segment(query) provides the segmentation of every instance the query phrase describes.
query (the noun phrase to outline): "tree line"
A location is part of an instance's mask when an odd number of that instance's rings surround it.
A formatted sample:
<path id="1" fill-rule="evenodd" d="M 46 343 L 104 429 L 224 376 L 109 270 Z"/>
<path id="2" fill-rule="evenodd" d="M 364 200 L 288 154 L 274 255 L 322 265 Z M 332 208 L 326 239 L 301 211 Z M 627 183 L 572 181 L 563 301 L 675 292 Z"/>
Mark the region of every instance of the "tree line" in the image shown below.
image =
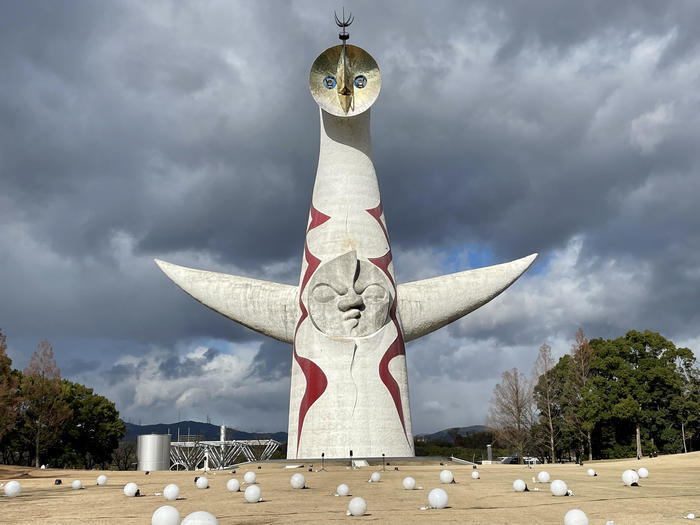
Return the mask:
<path id="1" fill-rule="evenodd" d="M 487 425 L 494 431 L 498 444 L 511 449 L 521 458 L 532 456 L 545 461 L 576 461 L 628 457 L 697 450 L 700 446 L 700 375 L 693 352 L 687 348 L 679 348 L 658 333 L 631 331 L 616 339 L 588 339 L 580 328 L 570 351 L 555 362 L 550 345 L 541 345 L 531 378 L 515 369 L 503 372 L 500 383 L 495 386 L 491 400 Z"/>
<path id="2" fill-rule="evenodd" d="M 12 363 L 7 353 L 6 337 L 0 329 L 0 458 L 4 464 L 31 465 L 38 467 L 44 463 L 53 467 L 90 469 L 97 466 L 104 469 L 121 461 L 119 442 L 126 433 L 126 427 L 113 403 L 84 385 L 61 378 L 59 368 L 54 358 L 52 345 L 47 341 L 42 341 L 32 356 L 28 366 L 22 371 L 12 369 Z"/>

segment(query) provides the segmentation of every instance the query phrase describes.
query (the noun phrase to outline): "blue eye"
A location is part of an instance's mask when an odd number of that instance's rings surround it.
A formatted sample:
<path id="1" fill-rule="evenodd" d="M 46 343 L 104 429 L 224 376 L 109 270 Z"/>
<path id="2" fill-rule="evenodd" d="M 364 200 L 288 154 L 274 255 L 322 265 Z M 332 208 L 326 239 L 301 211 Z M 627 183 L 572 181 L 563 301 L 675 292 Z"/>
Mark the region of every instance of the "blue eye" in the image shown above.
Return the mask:
<path id="1" fill-rule="evenodd" d="M 367 83 L 367 80 L 365 76 L 361 75 L 355 77 L 354 82 L 355 87 L 361 89 L 365 87 Z"/>
<path id="2" fill-rule="evenodd" d="M 323 82 L 324 86 L 328 89 L 332 89 L 335 88 L 336 84 L 336 79 L 332 76 L 329 75 L 324 78 Z"/>

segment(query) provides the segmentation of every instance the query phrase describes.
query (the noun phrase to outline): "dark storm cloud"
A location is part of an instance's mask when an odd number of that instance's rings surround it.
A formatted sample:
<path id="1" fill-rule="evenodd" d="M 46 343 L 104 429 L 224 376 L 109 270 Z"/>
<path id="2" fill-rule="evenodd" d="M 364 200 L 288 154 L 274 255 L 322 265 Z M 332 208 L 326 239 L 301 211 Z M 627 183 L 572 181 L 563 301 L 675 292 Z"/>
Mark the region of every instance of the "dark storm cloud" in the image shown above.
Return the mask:
<path id="1" fill-rule="evenodd" d="M 260 348 L 253 358 L 251 366 L 251 373 L 257 376 L 262 380 L 278 380 L 288 376 L 292 358 L 292 348 L 289 344 L 270 339 L 267 339 L 262 343 Z"/>
<path id="2" fill-rule="evenodd" d="M 168 379 L 191 376 L 197 376 L 202 375 L 204 366 L 211 362 L 217 356 L 222 353 L 214 348 L 210 348 L 200 357 L 193 358 L 189 357 L 182 358 L 177 356 L 170 356 L 160 363 L 159 370 L 164 377 Z"/>
<path id="3" fill-rule="evenodd" d="M 224 417 L 234 409 L 229 399 L 209 399 L 194 379 L 214 363 L 229 363 L 243 385 L 234 395 L 262 410 L 262 417 L 238 400 L 235 409 L 253 425 L 266 425 L 265 417 L 286 418 L 290 348 L 223 319 L 179 291 L 150 261 L 154 256 L 189 266 L 296 283 L 318 151 L 318 113 L 307 87 L 309 65 L 321 51 L 337 42 L 331 6 L 310 0 L 291 4 L 243 2 L 190 5 L 165 1 L 142 4 L 73 1 L 61 3 L 6 2 L 0 20 L 0 266 L 0 321 L 16 365 L 26 364 L 39 339 L 50 338 L 65 376 L 111 385 L 118 404 L 144 419 L 167 408 L 167 402 L 130 382 L 137 376 L 155 382 L 180 381 L 178 406 L 194 406 L 204 399 Z M 372 110 L 373 152 L 399 276 L 420 278 L 540 252 L 535 268 L 493 304 L 408 349 L 413 391 L 429 396 L 429 384 L 441 376 L 466 388 L 513 365 L 528 366 L 541 343 L 552 339 L 565 352 L 578 325 L 590 335 L 617 336 L 632 328 L 657 330 L 672 339 L 698 340 L 697 292 L 700 276 L 700 215 L 697 211 L 700 123 L 697 83 L 700 73 L 700 7 L 693 1 L 566 2 L 535 0 L 525 3 L 494 1 L 419 3 L 352 1 L 351 41 L 375 55 L 382 71 L 382 93 Z M 201 338 L 245 345 L 245 355 L 192 353 Z M 428 406 L 415 402 L 413 418 L 437 424 Z M 256 384 L 270 387 L 256 396 Z"/>

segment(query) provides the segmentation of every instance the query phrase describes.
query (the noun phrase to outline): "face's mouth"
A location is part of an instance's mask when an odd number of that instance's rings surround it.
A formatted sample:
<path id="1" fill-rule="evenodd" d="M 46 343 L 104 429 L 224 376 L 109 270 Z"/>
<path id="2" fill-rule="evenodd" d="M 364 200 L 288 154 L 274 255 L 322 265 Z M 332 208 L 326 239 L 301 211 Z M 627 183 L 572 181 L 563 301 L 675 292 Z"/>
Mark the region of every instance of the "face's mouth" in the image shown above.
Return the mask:
<path id="1" fill-rule="evenodd" d="M 345 321 L 358 320 L 358 322 L 361 316 L 361 312 L 359 309 L 353 308 L 343 313 L 343 320 Z"/>

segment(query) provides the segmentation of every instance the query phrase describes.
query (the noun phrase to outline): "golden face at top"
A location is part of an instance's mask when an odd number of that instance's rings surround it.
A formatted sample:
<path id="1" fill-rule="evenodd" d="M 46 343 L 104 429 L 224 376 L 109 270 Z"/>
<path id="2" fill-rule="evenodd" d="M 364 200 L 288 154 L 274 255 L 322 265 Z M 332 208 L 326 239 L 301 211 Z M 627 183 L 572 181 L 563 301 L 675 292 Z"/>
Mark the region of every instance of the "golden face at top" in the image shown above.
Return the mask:
<path id="1" fill-rule="evenodd" d="M 365 50 L 352 45 L 346 44 L 332 47 L 320 54 L 313 64 L 310 72 L 309 85 L 312 96 L 320 107 L 332 115 L 343 117 L 357 115 L 367 110 L 377 98 L 381 87 L 381 76 L 376 62 Z"/>

